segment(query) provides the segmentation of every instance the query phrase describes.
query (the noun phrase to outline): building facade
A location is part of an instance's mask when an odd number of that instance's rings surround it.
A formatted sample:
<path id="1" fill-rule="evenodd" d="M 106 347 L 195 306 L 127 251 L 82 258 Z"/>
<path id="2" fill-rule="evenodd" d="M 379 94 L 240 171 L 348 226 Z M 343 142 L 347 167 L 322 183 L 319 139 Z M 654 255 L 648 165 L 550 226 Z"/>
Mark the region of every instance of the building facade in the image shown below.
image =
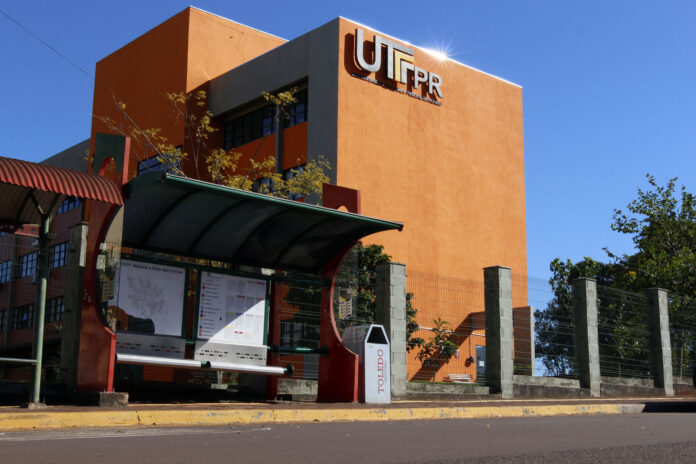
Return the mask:
<path id="1" fill-rule="evenodd" d="M 405 224 L 403 232 L 390 231 L 371 236 L 368 243 L 381 244 L 394 261 L 406 264 L 409 278 L 428 279 L 437 298 L 437 303 L 415 290 L 414 305 L 419 309 L 418 322 L 426 328 L 445 301 L 452 328 L 468 323 L 469 333 L 478 332 L 481 341 L 463 340 L 457 357 L 463 361 L 477 358 L 476 347 L 486 346 L 479 322 L 482 308 L 464 303 L 446 282 L 481 285 L 484 267 L 495 265 L 509 266 L 517 276 L 526 276 L 526 243 L 522 87 L 341 17 L 289 41 L 195 8 L 189 7 L 96 63 L 92 129 L 89 150 L 92 154 L 97 132 L 119 132 L 134 136 L 130 177 L 159 167 L 156 144 L 138 137 L 132 129 L 157 129 L 157 136 L 188 154 L 180 167 L 187 176 L 209 180 L 200 145 L 188 131 L 166 94 L 204 92 L 214 131 L 204 140 L 205 148 L 220 147 L 240 153 L 239 168 L 244 170 L 251 160 L 275 159 L 276 171 L 288 176 L 311 160 L 328 160 L 331 183 L 361 191 L 361 214 L 397 219 Z M 277 108 L 262 97 L 264 92 L 276 93 L 296 88 L 296 102 L 286 107 L 281 117 L 276 117 Z M 513 305 L 524 306 L 527 301 L 526 286 L 513 294 Z M 409 363 L 409 377 L 416 377 L 420 364 L 412 353 Z M 439 379 L 460 368 L 456 366 L 439 372 Z"/>

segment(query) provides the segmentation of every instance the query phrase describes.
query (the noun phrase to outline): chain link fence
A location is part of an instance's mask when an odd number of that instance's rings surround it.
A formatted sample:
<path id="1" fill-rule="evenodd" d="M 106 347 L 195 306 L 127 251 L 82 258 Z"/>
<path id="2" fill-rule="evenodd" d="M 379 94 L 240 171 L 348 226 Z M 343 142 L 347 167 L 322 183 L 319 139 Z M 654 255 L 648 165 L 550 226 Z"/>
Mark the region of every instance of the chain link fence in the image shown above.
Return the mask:
<path id="1" fill-rule="evenodd" d="M 485 384 L 485 321 L 484 288 L 483 283 L 479 282 L 407 270 L 407 292 L 411 294 L 410 303 L 416 311 L 415 318 L 420 328 L 411 337 L 422 339 L 422 344 L 413 348 L 409 353 L 407 367 L 409 381 L 435 381 L 476 383 Z"/>
<path id="2" fill-rule="evenodd" d="M 649 354 L 650 334 L 647 321 L 647 313 L 646 309 L 647 299 L 645 295 L 624 291 L 597 284 L 598 324 L 600 371 L 601 375 L 607 377 L 636 378 L 651 378 L 651 364 Z"/>
<path id="3" fill-rule="evenodd" d="M 6 357 L 27 359 L 31 358 L 35 324 L 38 313 L 37 284 L 38 241 L 35 237 L 3 233 L 0 237 L 0 357 Z M 45 382 L 54 382 L 58 379 L 60 364 L 60 340 L 64 310 L 64 300 L 68 246 L 67 241 L 58 243 L 53 239 L 49 252 L 50 275 L 47 284 L 46 304 L 45 311 L 43 373 Z M 10 364 L 0 363 L 0 381 L 25 383 L 31 381 L 34 367 L 26 364 Z"/>
<path id="4" fill-rule="evenodd" d="M 672 354 L 672 366 L 674 379 L 675 383 L 692 384 L 692 375 L 696 366 L 696 299 L 675 294 L 669 294 L 670 335 Z"/>

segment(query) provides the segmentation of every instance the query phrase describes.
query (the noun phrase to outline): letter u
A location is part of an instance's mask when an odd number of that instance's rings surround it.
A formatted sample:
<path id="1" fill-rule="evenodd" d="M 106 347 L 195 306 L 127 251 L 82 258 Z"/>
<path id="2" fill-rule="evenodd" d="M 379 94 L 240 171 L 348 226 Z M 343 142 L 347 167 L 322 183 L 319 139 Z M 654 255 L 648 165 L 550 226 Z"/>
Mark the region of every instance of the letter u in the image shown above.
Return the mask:
<path id="1" fill-rule="evenodd" d="M 377 72 L 381 66 L 381 52 L 380 48 L 381 43 L 375 35 L 374 47 L 374 62 L 371 64 L 367 63 L 364 56 L 364 33 L 362 29 L 356 28 L 356 58 L 359 66 L 363 69 L 369 72 Z"/>

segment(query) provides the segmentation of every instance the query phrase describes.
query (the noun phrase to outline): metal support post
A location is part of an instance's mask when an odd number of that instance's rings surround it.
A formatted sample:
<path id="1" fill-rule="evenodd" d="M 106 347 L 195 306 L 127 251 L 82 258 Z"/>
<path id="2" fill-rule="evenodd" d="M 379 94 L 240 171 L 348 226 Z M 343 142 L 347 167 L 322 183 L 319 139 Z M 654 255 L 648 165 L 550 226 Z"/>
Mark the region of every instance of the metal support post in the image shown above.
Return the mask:
<path id="1" fill-rule="evenodd" d="M 50 218 L 49 214 L 41 214 L 41 222 L 39 230 L 39 245 L 37 265 L 38 280 L 37 287 L 37 300 L 38 310 L 35 314 L 34 321 L 35 333 L 32 354 L 33 359 L 36 360 L 33 382 L 33 386 L 32 403 L 40 403 L 40 394 L 42 367 L 44 333 L 45 311 L 47 288 L 47 282 L 49 271 L 49 254 L 50 240 L 49 236 Z"/>

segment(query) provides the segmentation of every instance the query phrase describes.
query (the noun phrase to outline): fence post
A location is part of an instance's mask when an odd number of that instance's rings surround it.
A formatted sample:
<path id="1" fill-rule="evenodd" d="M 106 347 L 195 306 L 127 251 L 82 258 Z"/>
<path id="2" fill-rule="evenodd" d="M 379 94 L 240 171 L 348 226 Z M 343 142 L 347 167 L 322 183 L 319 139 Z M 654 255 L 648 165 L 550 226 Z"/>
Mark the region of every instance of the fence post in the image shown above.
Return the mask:
<path id="1" fill-rule="evenodd" d="M 62 323 L 60 369 L 60 380 L 70 391 L 75 387 L 77 375 L 77 364 L 79 348 L 82 293 L 84 282 L 84 272 L 86 256 L 88 225 L 83 222 L 70 227 L 67 260 L 67 267 L 64 300 L 64 311 Z"/>
<path id="2" fill-rule="evenodd" d="M 403 396 L 406 392 L 407 380 L 406 351 L 406 265 L 398 263 L 387 263 L 376 266 L 376 323 L 383 325 L 390 339 L 391 379 L 391 393 L 393 397 Z"/>
<path id="3" fill-rule="evenodd" d="M 591 397 L 599 397 L 601 389 L 601 378 L 599 356 L 597 307 L 597 295 L 596 280 L 587 278 L 579 278 L 572 281 L 572 295 L 575 329 L 574 337 L 575 353 L 578 366 L 579 379 L 581 387 L 589 388 Z"/>
<path id="4" fill-rule="evenodd" d="M 513 319 L 511 269 L 506 267 L 495 266 L 484 268 L 485 319 L 486 323 L 486 380 L 491 389 L 491 393 L 501 393 L 502 398 L 513 398 Z"/>
<path id="5" fill-rule="evenodd" d="M 651 288 L 646 291 L 647 301 L 648 328 L 650 332 L 650 353 L 651 363 L 656 388 L 663 388 L 666 396 L 674 396 L 671 345 L 669 325 L 668 302 L 668 296 L 666 290 L 658 288 Z"/>

